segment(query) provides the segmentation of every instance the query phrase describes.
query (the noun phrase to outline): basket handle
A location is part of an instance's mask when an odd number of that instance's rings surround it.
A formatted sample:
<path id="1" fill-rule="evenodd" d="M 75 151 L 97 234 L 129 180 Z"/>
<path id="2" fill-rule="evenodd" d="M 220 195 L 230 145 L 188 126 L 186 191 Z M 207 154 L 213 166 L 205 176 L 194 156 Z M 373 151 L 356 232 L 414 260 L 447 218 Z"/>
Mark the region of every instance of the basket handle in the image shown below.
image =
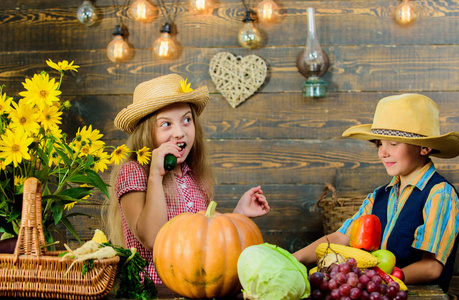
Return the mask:
<path id="1" fill-rule="evenodd" d="M 317 200 L 317 205 L 326 199 L 329 190 L 331 192 L 332 196 L 332 200 L 335 205 L 337 202 L 337 194 L 336 190 L 331 183 L 325 183 L 323 191 L 318 201 Z"/>
<path id="2" fill-rule="evenodd" d="M 14 254 L 14 262 L 16 263 L 20 254 L 33 255 L 39 258 L 45 251 L 44 249 L 42 253 L 41 245 L 45 245 L 45 241 L 42 223 L 42 213 L 41 200 L 42 196 L 41 191 L 41 183 L 37 178 L 31 177 L 24 182 L 23 197 L 23 205 L 21 219 L 21 224 Z"/>

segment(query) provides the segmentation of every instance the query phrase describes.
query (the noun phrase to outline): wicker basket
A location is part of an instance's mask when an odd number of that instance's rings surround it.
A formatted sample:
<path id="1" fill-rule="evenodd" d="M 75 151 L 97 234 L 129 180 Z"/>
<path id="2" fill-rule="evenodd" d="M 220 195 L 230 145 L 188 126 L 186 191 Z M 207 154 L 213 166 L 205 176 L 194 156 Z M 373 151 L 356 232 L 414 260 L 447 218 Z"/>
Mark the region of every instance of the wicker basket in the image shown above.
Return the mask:
<path id="1" fill-rule="evenodd" d="M 113 287 L 119 257 L 94 261 L 93 268 L 82 275 L 82 262 L 76 264 L 66 273 L 74 259 L 64 260 L 57 256 L 62 252 L 46 251 L 42 223 L 41 200 L 41 189 L 40 182 L 35 178 L 28 178 L 24 184 L 22 217 L 21 224 L 14 254 L 0 254 L 0 296 L 15 297 L 42 298 L 75 299 L 96 299 L 106 296 Z"/>
<path id="2" fill-rule="evenodd" d="M 346 220 L 354 215 L 359 209 L 365 197 L 345 198 L 338 198 L 335 188 L 329 183 L 326 183 L 323 190 L 322 194 L 317 202 L 317 206 L 322 209 L 322 215 L 324 230 L 324 234 L 329 234 L 334 232 L 338 230 Z M 331 198 L 327 198 L 329 191 L 331 194 Z"/>

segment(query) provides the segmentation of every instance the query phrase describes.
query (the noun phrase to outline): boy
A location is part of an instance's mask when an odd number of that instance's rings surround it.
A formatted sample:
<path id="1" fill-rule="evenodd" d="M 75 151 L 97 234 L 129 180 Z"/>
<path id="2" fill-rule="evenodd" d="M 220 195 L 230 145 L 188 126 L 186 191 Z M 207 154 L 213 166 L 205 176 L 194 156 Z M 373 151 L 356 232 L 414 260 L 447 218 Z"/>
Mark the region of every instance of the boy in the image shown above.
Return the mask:
<path id="1" fill-rule="evenodd" d="M 459 202 L 457 192 L 449 182 L 435 171 L 435 166 L 429 157 L 430 155 L 442 158 L 452 158 L 459 155 L 459 134 L 454 131 L 440 136 L 438 106 L 428 97 L 417 94 L 405 94 L 382 98 L 376 108 L 373 124 L 354 126 L 344 132 L 343 136 L 374 142 L 378 149 L 378 155 L 385 167 L 387 172 L 393 179 L 388 185 L 377 188 L 373 193 L 368 195 L 359 210 L 352 218 L 347 220 L 338 231 L 327 236 L 330 242 L 348 245 L 350 232 L 353 222 L 362 215 L 373 214 L 379 216 L 382 226 L 381 248 L 389 250 L 395 254 L 398 266 L 404 271 L 406 284 L 439 284 L 446 293 L 454 270 L 454 263 L 458 240 L 457 237 L 459 225 Z M 327 238 L 323 237 L 293 254 L 301 262 L 305 264 L 316 263 L 315 250 L 318 244 L 325 242 Z"/>

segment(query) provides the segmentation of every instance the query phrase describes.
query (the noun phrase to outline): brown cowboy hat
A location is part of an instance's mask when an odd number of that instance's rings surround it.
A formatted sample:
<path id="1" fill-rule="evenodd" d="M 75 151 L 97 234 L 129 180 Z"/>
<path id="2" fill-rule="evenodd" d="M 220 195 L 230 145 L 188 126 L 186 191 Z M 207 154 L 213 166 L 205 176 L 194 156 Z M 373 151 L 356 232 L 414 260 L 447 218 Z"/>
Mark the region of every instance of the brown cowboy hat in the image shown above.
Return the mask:
<path id="1" fill-rule="evenodd" d="M 438 105 L 428 97 L 418 94 L 403 94 L 386 97 L 380 100 L 376 107 L 373 124 L 367 124 L 354 126 L 346 130 L 342 135 L 346 137 L 369 141 L 380 140 L 391 140 L 430 148 L 435 150 L 430 155 L 442 158 L 452 158 L 459 155 L 459 133 L 455 132 L 450 132 L 441 136 L 439 122 L 439 112 Z"/>
<path id="2" fill-rule="evenodd" d="M 133 103 L 119 112 L 114 121 L 115 126 L 126 133 L 131 134 L 134 130 L 138 122 L 144 117 L 168 105 L 175 103 L 189 103 L 195 106 L 198 117 L 205 108 L 209 98 L 209 94 L 207 86 L 200 87 L 191 91 L 184 91 L 181 86 L 182 77 L 177 74 L 168 74 L 170 75 L 161 76 L 139 84 L 135 89 L 133 96 Z"/>

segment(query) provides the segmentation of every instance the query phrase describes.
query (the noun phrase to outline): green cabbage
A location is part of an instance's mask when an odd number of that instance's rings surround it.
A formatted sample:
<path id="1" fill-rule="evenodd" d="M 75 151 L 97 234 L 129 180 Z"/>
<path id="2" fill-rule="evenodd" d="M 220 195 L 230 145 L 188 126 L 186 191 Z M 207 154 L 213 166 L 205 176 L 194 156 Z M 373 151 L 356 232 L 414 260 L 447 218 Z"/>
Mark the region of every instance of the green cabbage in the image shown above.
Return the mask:
<path id="1" fill-rule="evenodd" d="M 239 279 L 243 288 L 243 293 L 244 299 L 271 300 L 293 300 L 307 298 L 310 293 L 310 285 L 307 276 L 307 268 L 297 260 L 294 256 L 284 249 L 268 243 L 258 245 L 250 246 L 243 250 L 238 260 L 237 268 Z"/>

